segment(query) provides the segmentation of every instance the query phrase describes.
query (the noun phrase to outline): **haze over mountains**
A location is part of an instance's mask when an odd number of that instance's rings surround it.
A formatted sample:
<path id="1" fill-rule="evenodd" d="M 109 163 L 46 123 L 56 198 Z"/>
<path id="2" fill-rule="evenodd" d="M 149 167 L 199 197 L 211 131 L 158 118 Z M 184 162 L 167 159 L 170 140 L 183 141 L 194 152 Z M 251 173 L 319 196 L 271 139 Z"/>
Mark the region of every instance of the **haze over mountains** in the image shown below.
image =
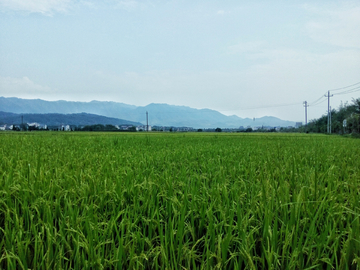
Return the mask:
<path id="1" fill-rule="evenodd" d="M 21 114 L 82 114 L 80 113 L 92 114 L 129 121 L 136 123 L 146 124 L 146 112 L 148 112 L 149 118 L 149 125 L 156 126 L 169 126 L 203 128 L 212 128 L 216 127 L 227 128 L 237 128 L 241 126 L 294 126 L 296 122 L 282 120 L 275 117 L 267 116 L 255 119 L 245 118 L 241 118 L 237 116 L 226 116 L 214 110 L 206 109 L 196 109 L 184 106 L 177 106 L 165 104 L 150 104 L 146 106 L 137 106 L 114 102 L 95 101 L 87 102 L 78 102 L 59 100 L 61 101 L 48 101 L 37 99 L 23 99 L 12 97 L 13 98 L 0 97 L 0 111 Z"/>

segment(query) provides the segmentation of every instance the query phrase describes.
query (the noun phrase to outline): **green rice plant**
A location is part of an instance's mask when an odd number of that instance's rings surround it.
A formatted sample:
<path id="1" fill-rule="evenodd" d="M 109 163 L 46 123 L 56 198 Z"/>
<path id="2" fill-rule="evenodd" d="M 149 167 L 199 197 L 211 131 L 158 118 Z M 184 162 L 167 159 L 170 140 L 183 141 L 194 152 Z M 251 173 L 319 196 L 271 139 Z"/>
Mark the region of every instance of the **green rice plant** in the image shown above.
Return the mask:
<path id="1" fill-rule="evenodd" d="M 300 134 L 224 134 L 94 133 L 1 133 L 0 192 L 0 269 L 241 269 L 359 269 L 360 257 L 360 230 L 359 218 L 360 166 L 359 141 L 336 136 Z"/>

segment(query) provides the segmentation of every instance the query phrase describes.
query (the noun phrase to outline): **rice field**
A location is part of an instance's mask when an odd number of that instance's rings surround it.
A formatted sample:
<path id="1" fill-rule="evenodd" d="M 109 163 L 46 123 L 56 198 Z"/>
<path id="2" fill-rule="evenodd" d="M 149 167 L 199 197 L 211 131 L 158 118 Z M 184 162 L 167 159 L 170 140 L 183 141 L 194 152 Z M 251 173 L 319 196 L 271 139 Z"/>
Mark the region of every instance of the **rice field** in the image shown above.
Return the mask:
<path id="1" fill-rule="evenodd" d="M 199 133 L 166 134 L 154 133 L 85 133 L 63 132 L 0 133 L 0 269 L 360 269 L 360 140 L 333 136 L 302 134 L 243 134 Z"/>

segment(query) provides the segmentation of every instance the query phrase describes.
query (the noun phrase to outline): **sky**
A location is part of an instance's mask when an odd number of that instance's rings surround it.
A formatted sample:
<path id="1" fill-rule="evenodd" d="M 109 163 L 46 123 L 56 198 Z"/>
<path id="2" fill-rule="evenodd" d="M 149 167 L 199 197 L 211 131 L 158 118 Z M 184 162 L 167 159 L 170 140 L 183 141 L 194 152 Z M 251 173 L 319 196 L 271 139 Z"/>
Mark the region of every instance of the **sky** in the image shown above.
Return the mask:
<path id="1" fill-rule="evenodd" d="M 360 95 L 360 68 L 360 1 L 314 0 L 310 1 L 284 0 L 251 1 L 237 0 L 141 0 L 0 0 L 0 96 L 30 99 L 81 101 L 95 100 L 120 102 L 138 106 L 144 106 L 151 103 L 163 103 L 216 110 L 224 114 L 245 117 L 275 116 L 285 120 L 305 122 L 304 100 L 308 102 L 308 120 L 318 118 L 327 113 L 328 100 L 324 95 L 331 89 L 330 106 L 336 109 Z"/>

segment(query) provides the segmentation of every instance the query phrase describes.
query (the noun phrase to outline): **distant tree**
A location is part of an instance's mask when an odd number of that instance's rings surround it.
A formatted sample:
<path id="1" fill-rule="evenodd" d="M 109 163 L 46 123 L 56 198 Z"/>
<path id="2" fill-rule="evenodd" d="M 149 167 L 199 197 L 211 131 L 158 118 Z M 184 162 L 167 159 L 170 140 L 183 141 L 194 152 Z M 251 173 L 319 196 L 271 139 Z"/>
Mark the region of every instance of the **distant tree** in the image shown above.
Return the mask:
<path id="1" fill-rule="evenodd" d="M 352 120 L 353 126 L 352 132 L 355 132 L 360 133 L 360 98 L 356 99 L 354 99 L 352 100 L 353 104 L 352 106 L 353 112 L 351 116 Z"/>
<path id="2" fill-rule="evenodd" d="M 347 127 L 349 131 L 349 132 L 354 133 L 360 133 L 360 115 L 355 113 L 353 113 L 346 119 L 347 121 Z"/>
<path id="3" fill-rule="evenodd" d="M 29 126 L 28 129 L 30 131 L 39 130 L 39 128 L 35 126 Z"/>
<path id="4" fill-rule="evenodd" d="M 215 129 L 215 132 L 222 132 L 222 129 L 218 127 L 218 128 Z"/>
<path id="5" fill-rule="evenodd" d="M 352 100 L 353 104 L 352 106 L 354 107 L 354 111 L 356 114 L 360 114 L 360 98 L 356 99 L 354 99 Z"/>
<path id="6" fill-rule="evenodd" d="M 129 128 L 128 131 L 132 132 L 136 132 L 136 128 L 137 127 L 133 126 Z"/>
<path id="7" fill-rule="evenodd" d="M 113 125 L 108 124 L 104 127 L 104 131 L 117 131 L 118 129 Z"/>
<path id="8" fill-rule="evenodd" d="M 202 132 L 204 130 L 202 129 L 198 129 L 197 132 Z"/>
<path id="9" fill-rule="evenodd" d="M 336 111 L 335 109 L 331 110 L 331 132 L 339 134 L 348 133 L 360 133 L 360 98 L 356 99 L 353 99 L 351 105 L 346 104 L 348 103 L 342 104 Z M 327 133 L 328 119 L 327 113 L 319 118 L 312 120 L 308 123 L 307 130 L 308 132 L 323 133 Z M 346 126 L 344 126 L 344 120 L 346 120 Z"/>

